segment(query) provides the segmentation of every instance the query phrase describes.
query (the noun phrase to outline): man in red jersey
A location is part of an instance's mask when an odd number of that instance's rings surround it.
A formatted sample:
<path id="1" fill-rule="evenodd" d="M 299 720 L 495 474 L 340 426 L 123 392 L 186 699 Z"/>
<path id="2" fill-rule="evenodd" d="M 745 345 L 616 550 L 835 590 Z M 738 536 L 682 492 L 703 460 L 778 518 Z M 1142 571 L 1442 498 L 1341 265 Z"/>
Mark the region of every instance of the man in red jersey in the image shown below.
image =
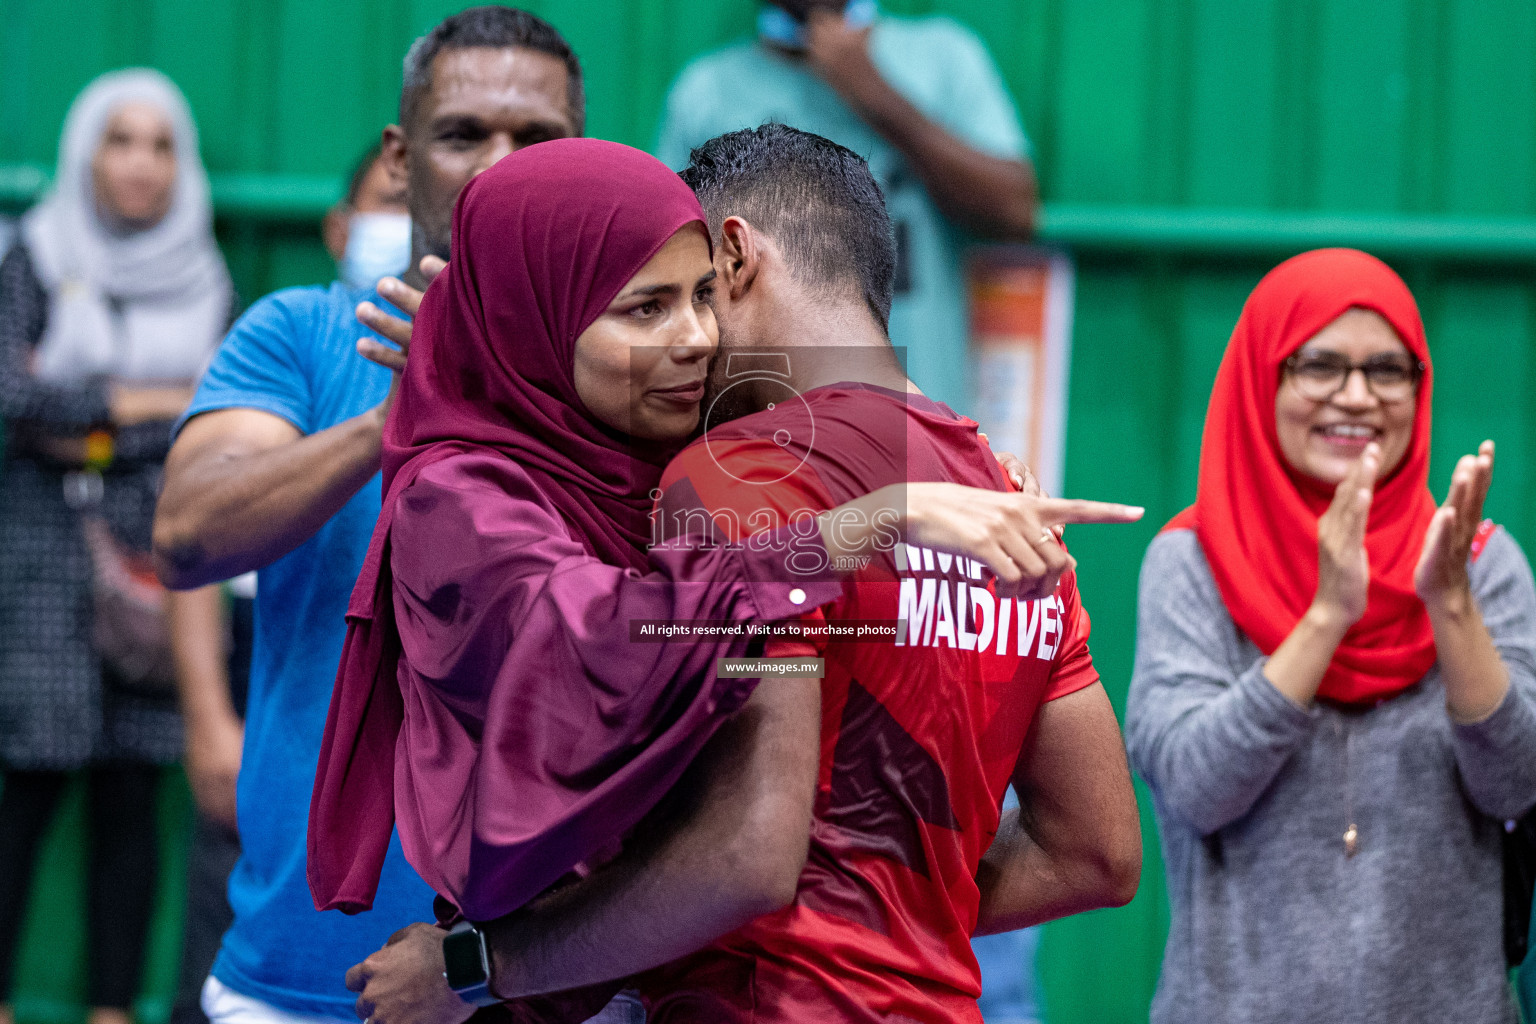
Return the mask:
<path id="1" fill-rule="evenodd" d="M 843 599 L 805 620 L 805 638 L 769 641 L 766 656 L 823 658 L 821 739 L 809 854 L 792 905 L 755 920 L 701 951 L 641 978 L 653 1022 L 976 1020 L 980 979 L 969 938 L 1131 898 L 1139 875 L 1140 843 L 1134 800 L 1115 721 L 1087 651 L 1088 624 L 1071 567 L 1033 596 L 1002 596 L 978 563 L 904 545 L 871 558 Z M 1003 489 L 1007 484 L 973 423 L 915 392 L 879 327 L 878 272 L 862 290 L 869 316 L 836 320 L 811 311 L 799 325 L 760 268 L 780 261 L 832 280 L 837 256 L 790 226 L 795 220 L 832 220 L 860 268 L 880 246 L 878 217 L 860 217 L 855 199 L 834 202 L 840 212 L 818 211 L 817 180 L 857 178 L 858 162 L 822 140 L 772 125 L 706 143 L 685 174 L 708 211 L 741 211 L 718 223 L 722 341 L 711 421 L 728 417 L 736 396 L 758 412 L 715 426 L 668 467 L 657 519 L 662 537 L 680 534 L 694 509 L 705 509 L 726 537 L 772 529 L 886 485 L 929 480 Z M 994 848 L 1003 793 L 1010 781 L 1018 783 L 1030 836 L 1013 821 Z M 1060 566 L 1058 540 L 1041 532 L 1038 554 Z M 1051 830 L 1051 815 L 1071 816 L 1070 828 Z"/>
<path id="2" fill-rule="evenodd" d="M 656 1024 L 752 1021 L 978 1021 L 979 972 L 968 942 L 972 934 L 1010 929 L 1131 898 L 1140 872 L 1140 828 L 1117 725 L 1089 657 L 1072 561 L 1047 527 L 1067 521 L 1128 521 L 1126 509 L 1043 499 L 1030 504 L 1036 541 L 1010 554 L 1037 589 L 1004 595 L 980 564 L 913 546 L 866 552 L 856 583 L 828 613 L 806 619 L 804 635 L 768 641 L 769 658 L 822 658 L 824 679 L 742 665 L 743 674 L 766 676 L 751 704 L 703 753 L 673 807 L 613 865 L 511 918 L 481 926 L 494 993 L 517 997 L 649 970 L 637 979 Z M 699 516 L 730 540 L 801 520 L 873 490 L 863 511 L 879 517 L 907 481 L 1008 488 L 974 423 L 923 397 L 907 380 L 884 332 L 893 257 L 883 204 L 862 159 L 826 140 L 773 124 L 701 146 L 685 176 L 700 195 L 717 239 L 717 310 L 723 336 L 707 434 L 669 467 L 657 513 L 658 540 L 695 532 Z M 440 936 L 420 925 L 354 970 L 374 1024 L 451 1023 L 469 1014 L 429 971 Z M 1009 781 L 1018 786 L 1024 811 L 1003 818 L 998 809 Z"/>

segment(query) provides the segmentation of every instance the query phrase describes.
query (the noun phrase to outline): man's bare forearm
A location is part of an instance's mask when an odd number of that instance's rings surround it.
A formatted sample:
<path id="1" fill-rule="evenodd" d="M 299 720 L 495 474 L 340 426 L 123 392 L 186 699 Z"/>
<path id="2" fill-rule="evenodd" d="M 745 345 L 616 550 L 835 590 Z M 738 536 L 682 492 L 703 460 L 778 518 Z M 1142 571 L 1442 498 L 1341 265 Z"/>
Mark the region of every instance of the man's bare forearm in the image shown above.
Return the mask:
<path id="1" fill-rule="evenodd" d="M 820 698 L 816 680 L 788 679 L 762 682 L 750 703 L 713 738 L 679 785 L 678 801 L 647 825 L 630 850 L 613 865 L 485 928 L 493 953 L 492 989 L 503 999 L 577 987 L 634 974 L 684 956 L 757 917 L 790 903 L 807 853 L 819 747 Z"/>
<path id="2" fill-rule="evenodd" d="M 1037 185 L 1032 167 L 1026 160 L 997 157 L 974 148 L 925 115 L 875 72 L 845 90 L 844 97 L 871 127 L 904 154 L 941 212 L 968 228 L 987 237 L 1022 240 L 1033 234 L 1037 201 Z"/>
<path id="3" fill-rule="evenodd" d="M 1075 863 L 1069 858 L 1056 859 L 1032 840 L 1021 825 L 1018 810 L 1006 811 L 993 844 L 984 856 L 976 877 L 981 894 L 980 910 L 974 934 L 981 935 L 1010 931 L 1113 904 L 1100 866 L 1095 863 Z"/>
<path id="4" fill-rule="evenodd" d="M 237 781 L 243 745 L 243 724 L 236 714 L 230 696 L 226 660 L 223 598 L 218 586 L 171 594 L 168 604 L 169 626 L 185 728 L 184 768 L 200 813 L 232 830 L 237 828 Z"/>
<path id="5" fill-rule="evenodd" d="M 493 992 L 508 999 L 575 988 L 634 974 L 689 954 L 752 919 L 756 914 L 743 910 L 737 893 L 719 882 L 724 872 L 686 857 L 670 845 L 642 861 L 619 863 L 583 882 L 544 898 L 524 912 L 505 918 L 486 929 L 493 956 Z"/>
<path id="6" fill-rule="evenodd" d="M 1021 808 L 1004 813 L 997 835 L 982 860 L 975 878 L 981 892 L 976 935 L 1006 931 L 1091 909 L 1125 904 L 1135 895 L 1141 868 L 1141 840 L 1138 812 L 1117 721 L 1101 684 L 1095 683 L 1042 705 L 1013 774 Z"/>
<path id="7" fill-rule="evenodd" d="M 212 438 L 185 452 L 172 451 L 155 519 L 154 550 L 157 571 L 168 587 L 186 589 L 226 579 L 271 563 L 308 539 L 346 503 L 380 468 L 382 414 L 377 408 L 319 432 L 267 448 L 223 447 Z"/>
<path id="8" fill-rule="evenodd" d="M 205 722 L 225 723 L 238 721 L 230 697 L 224 642 L 224 616 L 223 597 L 218 587 L 212 585 L 171 595 L 168 602 L 169 631 L 182 713 L 189 731 L 194 731 Z"/>

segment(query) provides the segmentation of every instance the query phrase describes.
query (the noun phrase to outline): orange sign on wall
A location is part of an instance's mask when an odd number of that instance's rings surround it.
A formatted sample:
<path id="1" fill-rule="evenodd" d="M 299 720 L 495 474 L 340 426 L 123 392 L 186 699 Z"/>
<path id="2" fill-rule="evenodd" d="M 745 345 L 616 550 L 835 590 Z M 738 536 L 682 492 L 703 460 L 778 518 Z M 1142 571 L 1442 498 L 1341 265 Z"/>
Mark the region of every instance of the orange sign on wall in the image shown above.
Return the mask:
<path id="1" fill-rule="evenodd" d="M 1073 266 L 1064 253 L 1040 248 L 1019 246 L 982 248 L 973 255 L 968 268 L 976 417 L 995 451 L 1012 451 L 1029 464 L 1047 492 L 1061 495 L 1073 293 Z"/>

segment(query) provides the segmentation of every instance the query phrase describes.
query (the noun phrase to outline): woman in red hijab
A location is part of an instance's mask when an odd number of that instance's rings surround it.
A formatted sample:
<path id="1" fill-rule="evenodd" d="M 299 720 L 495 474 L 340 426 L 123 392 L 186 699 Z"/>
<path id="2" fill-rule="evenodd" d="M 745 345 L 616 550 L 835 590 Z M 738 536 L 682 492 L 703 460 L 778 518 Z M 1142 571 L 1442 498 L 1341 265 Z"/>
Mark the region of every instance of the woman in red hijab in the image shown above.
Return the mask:
<path id="1" fill-rule="evenodd" d="M 1515 1022 L 1503 954 L 1502 824 L 1536 804 L 1536 591 L 1519 545 L 1481 517 L 1494 463 L 1491 441 L 1457 462 L 1445 503 L 1437 505 L 1428 488 L 1432 367 L 1418 308 L 1403 281 L 1379 260 L 1354 250 L 1318 250 L 1288 260 L 1266 276 L 1249 297 L 1220 367 L 1205 423 L 1196 504 L 1175 518 L 1149 549 L 1142 569 L 1137 654 L 1125 721 L 1129 757 L 1153 790 L 1167 868 L 1172 920 L 1152 1021 Z"/>

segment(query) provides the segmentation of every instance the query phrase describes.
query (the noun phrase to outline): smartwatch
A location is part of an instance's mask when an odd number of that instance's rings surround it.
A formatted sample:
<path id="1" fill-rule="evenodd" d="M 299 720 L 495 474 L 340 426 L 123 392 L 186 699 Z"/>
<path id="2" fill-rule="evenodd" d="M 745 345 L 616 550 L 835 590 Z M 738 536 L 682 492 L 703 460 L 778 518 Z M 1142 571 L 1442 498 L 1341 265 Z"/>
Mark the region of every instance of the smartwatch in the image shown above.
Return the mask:
<path id="1" fill-rule="evenodd" d="M 496 1004 L 501 1001 L 490 991 L 490 957 L 484 933 L 469 921 L 459 921 L 443 940 L 444 976 L 449 986 L 462 1001 L 480 1007 Z"/>

